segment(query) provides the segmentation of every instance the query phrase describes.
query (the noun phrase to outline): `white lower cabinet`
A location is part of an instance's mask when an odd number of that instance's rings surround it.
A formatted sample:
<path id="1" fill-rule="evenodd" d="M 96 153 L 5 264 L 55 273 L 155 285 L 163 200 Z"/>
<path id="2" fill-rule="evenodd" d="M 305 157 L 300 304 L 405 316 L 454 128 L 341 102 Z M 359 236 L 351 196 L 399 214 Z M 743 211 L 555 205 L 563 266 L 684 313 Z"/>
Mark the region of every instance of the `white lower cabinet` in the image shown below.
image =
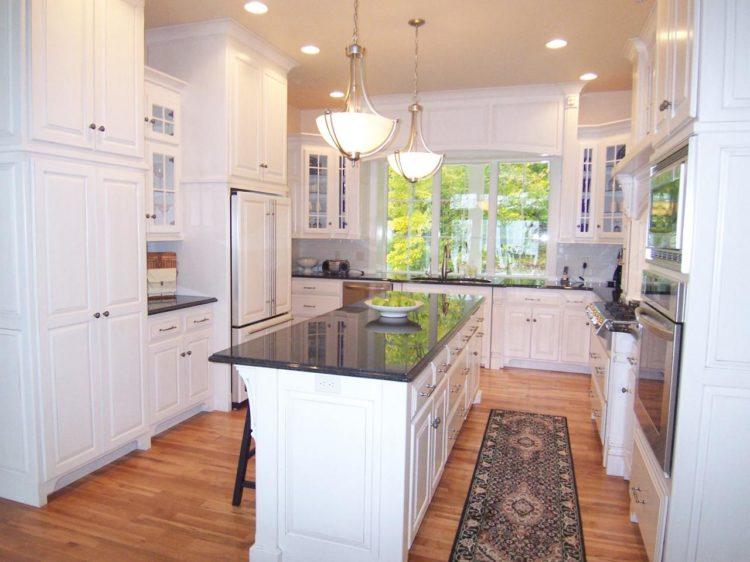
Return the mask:
<path id="1" fill-rule="evenodd" d="M 651 562 L 662 560 L 663 543 L 669 493 L 668 481 L 663 475 L 640 428 L 636 428 L 634 432 L 634 446 L 632 468 L 630 480 L 630 506 L 631 520 L 637 523 L 642 537 L 647 555 Z"/>
<path id="2" fill-rule="evenodd" d="M 307 319 L 327 313 L 342 307 L 342 281 L 334 279 L 293 278 L 291 286 L 291 311 L 294 319 Z"/>
<path id="3" fill-rule="evenodd" d="M 561 352 L 560 360 L 567 363 L 585 363 L 589 360 L 590 338 L 590 323 L 583 309 L 579 308 L 571 309 L 567 307 L 562 311 Z"/>
<path id="4" fill-rule="evenodd" d="M 212 388 L 208 358 L 211 353 L 212 331 L 212 314 L 209 306 L 154 315 L 149 318 L 149 331 L 151 335 L 148 347 L 148 372 L 150 384 L 150 419 L 152 431 L 159 432 L 184 419 L 191 410 L 197 411 L 199 406 L 210 399 Z"/>
<path id="5" fill-rule="evenodd" d="M 461 331 L 453 337 L 445 349 L 421 375 L 410 384 L 411 411 L 412 415 L 409 434 L 409 485 L 408 504 L 409 546 L 413 542 L 434 493 L 439 483 L 448 457 L 471 406 L 477 398 L 482 341 L 481 328 L 484 322 L 483 310 L 474 314 Z"/>

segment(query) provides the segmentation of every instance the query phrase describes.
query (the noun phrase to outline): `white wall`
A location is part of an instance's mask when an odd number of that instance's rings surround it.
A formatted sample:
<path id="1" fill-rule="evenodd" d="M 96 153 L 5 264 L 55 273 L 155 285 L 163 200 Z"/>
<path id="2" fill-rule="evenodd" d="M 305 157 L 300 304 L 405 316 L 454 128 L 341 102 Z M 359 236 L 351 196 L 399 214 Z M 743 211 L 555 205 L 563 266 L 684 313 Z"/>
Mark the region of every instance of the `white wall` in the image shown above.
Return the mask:
<path id="1" fill-rule="evenodd" d="M 631 118 L 631 90 L 624 91 L 599 92 L 591 93 L 582 93 L 580 98 L 579 121 L 579 125 L 594 125 L 624 120 Z"/>

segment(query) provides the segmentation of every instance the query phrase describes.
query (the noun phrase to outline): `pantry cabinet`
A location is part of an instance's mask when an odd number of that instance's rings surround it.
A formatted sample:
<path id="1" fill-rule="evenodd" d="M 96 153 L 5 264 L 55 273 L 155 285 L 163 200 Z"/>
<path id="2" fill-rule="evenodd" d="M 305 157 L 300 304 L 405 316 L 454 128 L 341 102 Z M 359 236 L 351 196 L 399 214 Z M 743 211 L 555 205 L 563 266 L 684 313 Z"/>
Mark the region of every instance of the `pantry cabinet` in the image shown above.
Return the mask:
<path id="1" fill-rule="evenodd" d="M 40 349 L 45 434 L 46 478 L 53 478 L 146 433 L 145 382 L 142 356 L 145 302 L 145 236 L 142 220 L 144 183 L 142 174 L 94 166 L 39 159 L 34 162 L 36 245 L 38 258 L 37 289 L 40 311 Z"/>
<path id="2" fill-rule="evenodd" d="M 294 237 L 299 238 L 321 238 L 358 239 L 361 235 L 359 225 L 360 208 L 359 189 L 359 180 L 360 166 L 352 163 L 315 136 L 305 134 L 304 139 L 292 138 L 289 151 L 289 158 L 295 160 L 294 165 L 290 167 L 290 185 L 294 202 L 295 213 L 294 220 Z"/>
<path id="3" fill-rule="evenodd" d="M 36 140 L 124 156 L 142 157 L 144 144 L 143 107 L 143 3 L 137 0 L 92 0 L 70 1 L 35 0 L 30 3 L 30 33 L 31 137 Z"/>

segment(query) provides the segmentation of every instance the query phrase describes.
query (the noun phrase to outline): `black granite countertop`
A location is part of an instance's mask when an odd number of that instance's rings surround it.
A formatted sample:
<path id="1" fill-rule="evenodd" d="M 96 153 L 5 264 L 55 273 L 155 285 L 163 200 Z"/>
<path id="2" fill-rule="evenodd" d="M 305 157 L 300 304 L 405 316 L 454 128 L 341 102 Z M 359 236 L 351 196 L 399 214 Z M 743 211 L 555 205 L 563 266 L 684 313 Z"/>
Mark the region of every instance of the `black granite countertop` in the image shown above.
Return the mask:
<path id="1" fill-rule="evenodd" d="M 186 295 L 177 295 L 169 299 L 148 300 L 148 316 L 156 314 L 173 311 L 186 308 L 217 302 L 215 297 L 192 296 Z"/>
<path id="2" fill-rule="evenodd" d="M 412 293 L 413 298 L 424 303 L 421 308 L 409 314 L 407 320 L 394 323 L 380 318 L 379 314 L 362 303 L 357 303 L 305 321 L 214 354 L 208 359 L 214 362 L 336 374 L 340 375 L 406 382 L 413 380 L 461 328 L 485 299 L 476 296 Z"/>
<path id="3" fill-rule="evenodd" d="M 581 285 L 562 286 L 558 283 L 554 283 L 542 278 L 508 277 L 492 276 L 464 279 L 457 277 L 449 277 L 445 279 L 434 277 L 427 278 L 422 275 L 418 275 L 386 273 L 366 273 L 362 275 L 353 274 L 348 276 L 327 274 L 322 272 L 302 272 L 298 271 L 293 273 L 293 277 L 322 279 L 381 281 L 433 284 L 446 284 L 464 286 L 475 286 L 519 288 L 559 289 L 592 291 L 592 287 Z"/>

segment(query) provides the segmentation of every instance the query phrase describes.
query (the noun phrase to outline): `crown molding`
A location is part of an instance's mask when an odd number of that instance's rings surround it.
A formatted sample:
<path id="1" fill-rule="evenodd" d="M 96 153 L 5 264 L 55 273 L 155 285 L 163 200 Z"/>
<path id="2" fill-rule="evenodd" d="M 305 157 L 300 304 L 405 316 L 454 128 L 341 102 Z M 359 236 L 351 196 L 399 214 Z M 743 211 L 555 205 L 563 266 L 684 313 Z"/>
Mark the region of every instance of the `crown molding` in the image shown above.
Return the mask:
<path id="1" fill-rule="evenodd" d="M 237 22 L 229 18 L 222 18 L 207 21 L 154 28 L 146 30 L 145 37 L 147 45 L 151 45 L 179 40 L 212 37 L 223 37 L 232 39 L 251 49 L 278 66 L 288 73 L 294 67 L 298 65 L 298 61 L 284 54 L 271 44 Z"/>
<path id="2" fill-rule="evenodd" d="M 145 80 L 158 84 L 162 86 L 180 92 L 188 83 L 180 79 L 151 67 L 145 65 L 144 70 L 144 76 Z"/>

